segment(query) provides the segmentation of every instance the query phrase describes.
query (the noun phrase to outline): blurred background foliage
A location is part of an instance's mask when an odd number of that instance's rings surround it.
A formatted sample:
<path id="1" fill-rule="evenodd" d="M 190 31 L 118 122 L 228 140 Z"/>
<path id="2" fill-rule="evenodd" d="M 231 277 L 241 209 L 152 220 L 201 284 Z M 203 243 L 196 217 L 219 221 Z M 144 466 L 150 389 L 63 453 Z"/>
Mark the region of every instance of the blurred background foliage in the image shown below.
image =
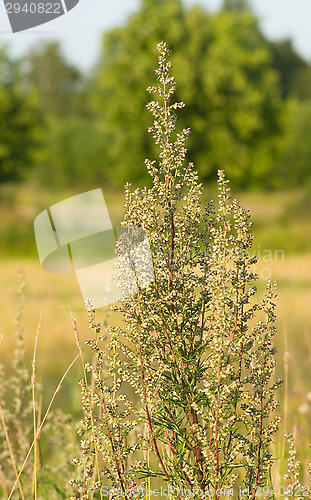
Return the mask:
<path id="1" fill-rule="evenodd" d="M 143 159 L 156 155 L 146 131 L 152 120 L 145 108 L 148 99 L 145 86 L 156 82 L 154 72 L 157 42 L 165 38 L 173 52 L 174 71 L 178 84 L 178 99 L 185 101 L 187 107 L 179 113 L 179 126 L 192 128 L 188 158 L 195 163 L 203 182 L 213 179 L 218 168 L 224 168 L 234 187 L 242 190 L 289 188 L 310 182 L 309 164 L 311 148 L 305 138 L 311 124 L 311 66 L 295 50 L 290 40 L 272 42 L 266 39 L 253 12 L 245 0 L 224 0 L 222 8 L 213 15 L 200 6 L 185 7 L 181 0 L 141 0 L 140 9 L 128 18 L 124 24 L 103 34 L 99 59 L 90 74 L 83 74 L 66 59 L 58 41 L 39 44 L 21 59 L 12 59 L 6 47 L 0 47 L 0 183 L 32 178 L 41 184 L 55 187 L 104 185 L 120 189 L 126 180 L 139 185 L 148 183 Z"/>
<path id="2" fill-rule="evenodd" d="M 186 107 L 178 112 L 178 129 L 191 126 L 192 132 L 188 145 L 188 160 L 193 161 L 204 184 L 206 199 L 213 196 L 217 169 L 224 168 L 235 192 L 244 193 L 247 206 L 255 206 L 255 227 L 260 241 L 274 249 L 282 248 L 291 252 L 308 252 L 311 244 L 309 215 L 311 211 L 311 175 L 310 171 L 311 147 L 307 132 L 311 132 L 311 64 L 298 53 L 290 40 L 270 41 L 263 35 L 259 22 L 246 0 L 224 0 L 221 9 L 212 13 L 197 5 L 186 7 L 181 0 L 141 0 L 138 10 L 127 18 L 122 25 L 103 33 L 97 62 L 89 73 L 84 73 L 67 59 L 58 40 L 37 44 L 21 58 L 12 57 L 7 46 L 0 46 L 0 256 L 37 256 L 32 223 L 37 214 L 48 206 L 69 196 L 89 189 L 103 187 L 106 199 L 111 198 L 109 210 L 116 224 L 122 219 L 123 187 L 127 181 L 137 186 L 148 185 L 149 180 L 144 163 L 146 157 L 152 159 L 159 154 L 147 132 L 152 120 L 146 108 L 149 97 L 145 86 L 155 84 L 156 44 L 165 39 L 171 48 L 174 70 L 178 84 L 177 99 L 186 102 Z M 269 221 L 265 215 L 257 217 L 257 210 L 261 202 L 270 204 Z M 273 204 L 267 202 L 267 192 L 273 193 Z"/>

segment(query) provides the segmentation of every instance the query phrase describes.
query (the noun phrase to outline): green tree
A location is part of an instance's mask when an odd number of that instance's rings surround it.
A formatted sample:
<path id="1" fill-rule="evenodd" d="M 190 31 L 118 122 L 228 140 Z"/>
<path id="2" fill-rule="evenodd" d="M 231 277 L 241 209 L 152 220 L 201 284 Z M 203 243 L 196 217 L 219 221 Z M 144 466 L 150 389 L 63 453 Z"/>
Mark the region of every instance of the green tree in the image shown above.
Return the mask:
<path id="1" fill-rule="evenodd" d="M 0 48 L 0 180 L 1 182 L 19 179 L 22 175 L 32 164 L 34 152 L 38 144 L 38 133 L 37 135 L 39 117 L 35 98 L 32 92 L 26 89 L 23 83 L 22 77 L 21 64 L 18 60 L 14 61 L 10 58 L 6 47 Z"/>
<path id="2" fill-rule="evenodd" d="M 311 72 L 311 67 L 308 63 L 308 65 L 297 70 L 293 76 L 292 85 L 292 96 L 297 99 L 301 101 L 311 101 L 311 90 L 310 86 Z"/>
<path id="3" fill-rule="evenodd" d="M 60 43 L 52 41 L 32 49 L 26 58 L 24 66 L 26 83 L 37 94 L 41 112 L 44 120 L 44 126 L 42 130 L 42 147 L 36 158 L 37 167 L 36 174 L 41 182 L 51 185 L 55 188 L 73 184 L 78 185 L 97 185 L 104 177 L 102 173 L 102 141 L 100 135 L 100 130 L 96 118 L 88 106 L 88 79 L 74 66 L 69 63 L 63 53 Z"/>
<path id="4" fill-rule="evenodd" d="M 49 120 L 49 127 L 42 140 L 43 147 L 37 156 L 37 174 L 41 183 L 51 186 L 55 189 L 59 187 L 70 186 L 74 186 L 78 187 L 82 185 L 86 188 L 97 188 L 99 184 L 107 182 L 104 166 L 105 148 L 102 139 L 102 134 L 100 124 L 94 119 L 74 115 L 61 120 L 53 118 Z"/>
<path id="5" fill-rule="evenodd" d="M 101 56 L 95 75 L 94 107 L 102 117 L 105 134 L 107 168 L 113 182 L 119 184 L 126 179 L 143 182 L 144 172 L 140 166 L 145 157 L 153 155 L 154 151 L 148 144 L 141 130 L 151 123 L 144 106 L 145 100 L 143 81 L 152 79 L 153 72 L 150 63 L 154 54 L 154 45 L 165 38 L 173 51 L 174 70 L 180 83 L 177 93 L 178 99 L 188 103 L 188 108 L 181 115 L 181 128 L 190 122 L 193 132 L 189 148 L 189 158 L 195 161 L 204 179 L 211 179 L 219 167 L 225 168 L 234 183 L 241 185 L 264 183 L 279 146 L 279 139 L 282 129 L 282 104 L 276 74 L 271 65 L 271 56 L 268 45 L 260 32 L 257 21 L 246 5 L 236 2 L 241 8 L 236 10 L 231 2 L 218 13 L 211 15 L 198 5 L 186 10 L 180 0 L 142 0 L 139 11 L 130 17 L 124 26 L 113 29 L 104 35 Z"/>
<path id="6" fill-rule="evenodd" d="M 83 77 L 79 70 L 74 66 L 69 64 L 62 52 L 60 42 L 52 41 L 34 48 L 30 51 L 25 60 L 25 74 L 26 80 L 30 86 L 36 90 L 39 99 L 40 109 L 44 115 L 56 115 L 61 116 L 68 115 L 76 106 L 83 88 Z"/>
<path id="7" fill-rule="evenodd" d="M 311 182 L 310 161 L 311 163 L 311 144 L 307 139 L 311 133 L 311 101 L 302 102 L 297 100 L 291 102 L 290 109 L 290 118 L 285 137 L 285 147 L 277 162 L 275 167 L 276 177 L 279 186 L 289 188 L 305 185 L 306 181 Z"/>
<path id="8" fill-rule="evenodd" d="M 272 64 L 279 74 L 282 94 L 283 98 L 286 98 L 294 94 L 299 98 L 305 97 L 304 96 L 306 89 L 302 93 L 302 88 L 297 88 L 302 86 L 302 81 L 299 86 L 298 80 L 301 81 L 303 75 L 307 74 L 309 69 L 309 65 L 297 52 L 293 46 L 291 40 L 286 40 L 284 41 L 270 42 L 269 44 L 272 55 Z M 310 90 L 309 95 L 310 97 Z"/>

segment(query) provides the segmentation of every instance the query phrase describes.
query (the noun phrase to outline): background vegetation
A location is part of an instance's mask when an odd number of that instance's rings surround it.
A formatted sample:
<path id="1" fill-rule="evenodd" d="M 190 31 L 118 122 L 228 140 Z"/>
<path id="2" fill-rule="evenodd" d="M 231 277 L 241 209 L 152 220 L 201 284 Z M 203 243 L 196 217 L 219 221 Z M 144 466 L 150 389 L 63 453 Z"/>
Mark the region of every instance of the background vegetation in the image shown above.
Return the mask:
<path id="1" fill-rule="evenodd" d="M 219 12 L 212 14 L 197 5 L 187 9 L 180 0 L 142 0 L 139 11 L 129 17 L 125 24 L 103 34 L 99 59 L 90 74 L 83 74 L 66 59 L 58 42 L 41 43 L 19 60 L 12 58 L 6 46 L 0 49 L 0 119 L 2 123 L 0 139 L 0 178 L 2 182 L 32 177 L 54 187 L 108 184 L 119 188 L 125 181 L 146 182 L 144 159 L 152 153 L 152 146 L 144 135 L 151 122 L 145 107 L 147 100 L 144 83 L 155 79 L 152 62 L 156 56 L 155 47 L 158 40 L 166 39 L 173 52 L 174 72 L 179 83 L 178 98 L 187 102 L 187 109 L 181 114 L 180 127 L 191 126 L 192 134 L 188 157 L 196 164 L 203 181 L 210 182 L 219 167 L 225 168 L 234 186 L 243 189 L 290 188 L 309 179 L 309 146 L 302 133 L 308 129 L 311 96 L 310 85 L 311 66 L 295 50 L 290 41 L 270 42 L 262 34 L 258 21 L 244 0 L 226 0 Z"/>

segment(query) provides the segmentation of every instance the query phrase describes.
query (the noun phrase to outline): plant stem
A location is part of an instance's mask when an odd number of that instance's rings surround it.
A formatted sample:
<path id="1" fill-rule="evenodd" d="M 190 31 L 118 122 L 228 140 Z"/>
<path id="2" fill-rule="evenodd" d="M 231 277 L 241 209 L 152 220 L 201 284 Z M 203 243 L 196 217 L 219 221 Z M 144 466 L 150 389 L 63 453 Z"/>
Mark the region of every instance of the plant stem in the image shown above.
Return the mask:
<path id="1" fill-rule="evenodd" d="M 37 457 L 38 453 L 37 446 L 37 439 L 35 439 L 36 431 L 36 413 L 35 390 L 35 380 L 36 374 L 35 369 L 36 365 L 36 361 L 37 345 L 39 333 L 41 326 L 41 322 L 42 316 L 41 314 L 40 318 L 35 339 L 35 343 L 34 348 L 32 366 L 32 375 L 31 379 L 32 393 L 33 419 L 34 437 L 35 442 L 34 447 L 34 460 L 33 481 L 34 499 L 37 500 Z"/>
<path id="2" fill-rule="evenodd" d="M 2 407 L 0 402 L 0 417 L 6 440 L 9 452 L 11 461 L 16 478 L 16 479 L 14 487 L 18 482 L 18 485 L 20 493 L 22 500 L 25 500 L 22 487 L 20 480 L 20 474 L 18 474 L 17 467 L 13 451 L 11 445 L 5 420 L 3 413 Z M 10 494 L 8 500 L 9 500 L 11 496 Z"/>
<path id="3" fill-rule="evenodd" d="M 37 430 L 35 437 L 33 441 L 25 458 L 16 480 L 13 485 L 7 500 L 10 500 L 12 496 L 16 486 L 27 462 L 34 446 L 35 442 L 38 438 L 48 415 L 51 409 L 53 403 L 57 394 L 60 390 L 64 380 L 72 367 L 79 357 L 78 354 L 70 364 L 66 370 L 55 390 L 53 394 L 45 414 L 40 425 Z M 0 409 L 1 411 L 1 404 Z"/>

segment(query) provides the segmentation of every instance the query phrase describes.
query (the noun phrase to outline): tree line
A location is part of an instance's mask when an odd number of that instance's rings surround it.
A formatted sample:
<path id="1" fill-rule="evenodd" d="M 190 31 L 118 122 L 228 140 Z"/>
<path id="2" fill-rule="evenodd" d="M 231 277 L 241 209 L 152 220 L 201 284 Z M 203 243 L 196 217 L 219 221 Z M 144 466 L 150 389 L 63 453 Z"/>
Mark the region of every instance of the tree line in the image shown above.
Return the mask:
<path id="1" fill-rule="evenodd" d="M 311 124 L 311 65 L 297 53 L 291 41 L 269 41 L 262 33 L 258 20 L 245 0 L 224 0 L 220 10 L 214 14 L 199 6 L 185 7 L 181 0 L 141 0 L 139 9 L 120 26 L 103 33 L 99 59 L 90 73 L 84 74 L 66 59 L 59 41 L 48 42 L 32 49 L 21 59 L 11 57 L 8 48 L 0 46 L 0 182 L 17 181 L 32 176 L 54 187 L 70 185 L 97 186 L 101 183 L 120 188 L 127 180 L 141 186 L 147 182 L 144 160 L 155 156 L 155 147 L 145 132 L 152 123 L 145 107 L 148 100 L 145 82 L 157 81 L 153 69 L 156 58 L 156 44 L 164 39 L 172 50 L 172 57 L 176 78 L 180 85 L 176 91 L 176 99 L 186 103 L 186 107 L 179 111 L 180 132 L 183 127 L 191 127 L 188 159 L 194 163 L 204 181 L 211 181 L 219 168 L 224 169 L 236 188 L 288 188 L 307 182 L 310 176 L 311 143 L 305 139 Z"/>

